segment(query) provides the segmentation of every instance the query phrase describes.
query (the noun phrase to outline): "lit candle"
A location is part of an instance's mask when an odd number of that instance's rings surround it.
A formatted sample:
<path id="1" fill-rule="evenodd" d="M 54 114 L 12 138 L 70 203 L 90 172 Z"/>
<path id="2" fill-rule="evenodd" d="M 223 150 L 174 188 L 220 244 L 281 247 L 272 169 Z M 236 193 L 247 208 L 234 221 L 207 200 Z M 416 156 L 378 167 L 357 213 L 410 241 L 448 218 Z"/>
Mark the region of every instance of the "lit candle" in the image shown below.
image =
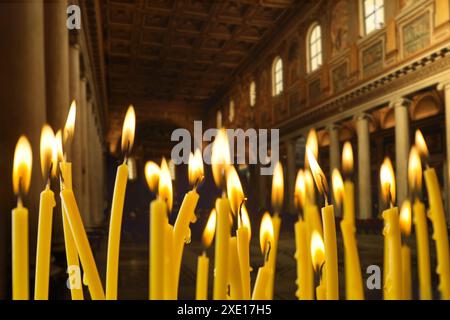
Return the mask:
<path id="1" fill-rule="evenodd" d="M 354 185 L 350 178 L 353 172 L 353 152 L 351 143 L 347 141 L 343 146 L 342 157 L 342 166 L 343 172 L 346 178 L 344 183 L 343 217 L 347 221 L 354 225 L 355 223 L 355 212 L 354 189 Z"/>
<path id="2" fill-rule="evenodd" d="M 35 281 L 35 287 L 34 296 L 35 300 L 48 300 L 49 277 L 52 227 L 53 209 L 56 204 L 54 194 L 50 187 L 50 177 L 56 173 L 57 161 L 54 133 L 50 126 L 46 125 L 42 128 L 40 143 L 40 150 L 41 166 L 43 177 L 46 181 L 46 188 L 40 193 L 40 198 L 37 245 L 36 258 Z"/>
<path id="3" fill-rule="evenodd" d="M 273 300 L 274 292 L 274 287 L 276 271 L 277 250 L 278 246 L 279 236 L 281 223 L 281 219 L 280 215 L 282 208 L 283 204 L 284 192 L 284 184 L 283 169 L 281 163 L 277 162 L 274 169 L 272 184 L 272 195 L 271 193 L 272 206 L 274 210 L 274 213 L 272 217 L 273 231 L 274 236 L 271 251 L 270 249 L 269 256 L 268 265 L 272 270 L 271 276 L 270 280 L 268 284 L 268 290 L 269 298 Z"/>
<path id="4" fill-rule="evenodd" d="M 18 198 L 17 207 L 12 210 L 12 290 L 13 300 L 29 300 L 29 254 L 28 250 L 29 246 L 28 241 L 28 209 L 23 206 L 22 197 L 28 192 L 30 184 L 32 169 L 32 153 L 31 146 L 28 140 L 25 136 L 21 136 L 18 141 L 15 150 L 13 164 L 13 189 Z"/>
<path id="5" fill-rule="evenodd" d="M 413 146 L 410 152 L 408 166 L 408 173 L 409 187 L 414 200 L 413 209 L 413 217 L 415 228 L 417 248 L 417 261 L 419 280 L 420 300 L 431 300 L 432 298 L 431 276 L 430 267 L 430 259 L 428 233 L 428 227 L 425 212 L 425 207 L 422 201 L 420 200 L 422 187 L 422 167 L 419 153 L 416 146 Z"/>
<path id="6" fill-rule="evenodd" d="M 268 284 L 272 276 L 273 270 L 268 264 L 271 257 L 270 256 L 271 247 L 273 242 L 273 228 L 272 219 L 269 213 L 267 211 L 263 216 L 261 221 L 260 232 L 259 239 L 260 237 L 260 242 L 261 250 L 264 255 L 264 262 L 263 266 L 258 269 L 258 271 L 252 295 L 252 300 L 270 300 L 270 295 L 268 291 Z"/>
<path id="7" fill-rule="evenodd" d="M 189 180 L 190 183 L 194 188 L 186 194 L 181 205 L 174 227 L 174 258 L 176 286 L 176 291 L 178 288 L 178 284 L 184 245 L 190 242 L 190 232 L 189 225 L 196 222 L 195 209 L 199 199 L 199 195 L 196 190 L 198 185 L 203 179 L 204 170 L 203 165 L 202 155 L 199 149 L 197 149 L 194 154 L 190 153 L 188 170 Z"/>
<path id="8" fill-rule="evenodd" d="M 169 224 L 167 220 L 165 234 L 164 252 L 165 250 L 164 257 L 164 300 L 175 300 L 177 297 L 177 291 L 175 287 L 176 283 L 175 275 L 174 254 L 174 242 L 173 244 L 174 236 L 174 229 L 173 225 Z"/>
<path id="9" fill-rule="evenodd" d="M 296 245 L 295 258 L 297 262 L 297 278 L 296 282 L 297 286 L 297 290 L 296 295 L 299 300 L 314 300 L 314 290 L 313 286 L 314 282 L 313 268 L 311 260 L 309 240 L 309 234 L 308 225 L 304 217 L 302 218 L 299 214 L 299 218 L 294 227 L 295 233 L 295 241 Z M 298 209 L 304 208 L 306 199 L 306 191 L 304 171 L 299 169 L 297 176 L 295 186 L 295 203 Z"/>
<path id="10" fill-rule="evenodd" d="M 213 298 L 216 300 L 225 300 L 227 297 L 227 274 L 228 261 L 230 230 L 230 203 L 225 193 L 226 183 L 225 178 L 227 169 L 230 165 L 231 161 L 230 157 L 229 144 L 226 132 L 223 128 L 216 137 L 212 147 L 212 152 L 211 161 L 214 180 L 217 186 L 223 189 L 222 197 L 217 199 L 215 206 L 217 214 L 216 240 L 215 243 L 215 262 Z"/>
<path id="11" fill-rule="evenodd" d="M 321 236 L 317 231 L 313 231 L 312 234 L 310 244 L 311 242 L 311 260 L 318 279 L 318 285 L 316 288 L 316 300 L 327 300 L 326 293 L 326 283 L 323 282 L 324 275 L 323 273 L 327 270 L 322 270 L 326 259 L 325 255 L 326 253 L 324 244 Z"/>
<path id="12" fill-rule="evenodd" d="M 424 176 L 427 189 L 429 202 L 429 214 L 428 214 L 433 226 L 433 238 L 436 242 L 437 260 L 437 266 L 436 270 L 439 275 L 440 280 L 438 288 L 441 294 L 441 299 L 450 300 L 450 257 L 449 248 L 447 227 L 440 188 L 437 176 L 434 168 L 431 168 L 427 166 Z M 415 141 L 420 153 L 424 158 L 428 158 L 428 149 L 424 139 L 420 131 L 416 131 Z"/>
<path id="13" fill-rule="evenodd" d="M 306 152 L 313 176 L 315 182 L 318 189 L 325 197 L 325 205 L 322 209 L 323 230 L 324 234 L 325 253 L 326 293 L 327 300 L 339 300 L 338 271 L 337 245 L 334 212 L 334 206 L 328 204 L 328 185 L 325 177 L 314 155 L 310 149 L 306 146 Z"/>
<path id="14" fill-rule="evenodd" d="M 355 227 L 353 221 L 353 216 L 344 213 L 344 217 L 340 224 L 344 245 L 345 271 L 345 278 L 346 300 L 363 300 L 364 298 L 361 269 L 358 252 L 355 235 Z M 345 208 L 345 202 L 354 200 L 351 198 L 346 197 L 344 183 L 338 169 L 334 169 L 332 173 L 332 182 L 334 197 L 337 205 L 339 205 L 343 202 Z"/>
<path id="15" fill-rule="evenodd" d="M 128 177 L 128 168 L 126 161 L 131 151 L 133 145 L 136 121 L 135 112 L 133 106 L 130 104 L 125 117 L 122 132 L 121 147 L 124 154 L 124 162 L 117 169 L 116 177 L 112 201 L 108 241 L 107 261 L 106 280 L 106 300 L 117 300 L 118 275 L 120 244 L 122 220 L 125 195 Z"/>
<path id="16" fill-rule="evenodd" d="M 386 204 L 390 204 L 389 208 L 383 211 L 382 216 L 384 220 L 384 225 L 383 234 L 385 238 L 384 262 L 385 264 L 384 268 L 386 273 L 384 279 L 384 287 L 385 299 L 392 300 L 398 300 L 402 298 L 402 281 L 401 250 L 401 245 L 398 209 L 392 205 L 395 201 L 396 192 L 395 185 L 395 178 L 392 164 L 389 158 L 385 158 L 380 171 L 380 176 L 383 198 Z"/>
<path id="17" fill-rule="evenodd" d="M 169 169 L 166 160 L 163 158 L 160 168 L 158 194 L 158 198 L 151 202 L 150 209 L 150 261 L 149 265 L 150 269 L 150 274 L 149 278 L 150 282 L 149 286 L 150 290 L 149 298 L 153 300 L 160 300 L 164 298 L 164 281 L 165 243 L 166 229 L 168 222 L 168 214 L 171 210 L 173 201 L 172 194 L 172 183 Z"/>
<path id="18" fill-rule="evenodd" d="M 208 286 L 209 264 L 209 259 L 206 254 L 206 251 L 210 246 L 214 237 L 216 226 L 216 210 L 212 209 L 202 236 L 202 241 L 204 249 L 202 255 L 198 257 L 197 269 L 196 292 L 196 300 L 207 300 L 208 296 Z"/>
<path id="19" fill-rule="evenodd" d="M 412 300 L 411 265 L 411 254 L 410 249 L 408 244 L 409 236 L 411 232 L 411 205 L 409 200 L 405 200 L 402 205 L 399 218 L 400 226 L 401 231 L 404 236 L 404 240 L 401 249 L 401 255 L 402 277 L 402 300 Z"/>
<path id="20" fill-rule="evenodd" d="M 229 240 L 229 244 L 228 249 L 229 249 L 228 260 L 228 298 L 232 300 L 243 300 L 242 289 L 242 283 L 240 270 L 240 266 L 238 254 L 238 245 L 236 236 L 232 236 Z"/>

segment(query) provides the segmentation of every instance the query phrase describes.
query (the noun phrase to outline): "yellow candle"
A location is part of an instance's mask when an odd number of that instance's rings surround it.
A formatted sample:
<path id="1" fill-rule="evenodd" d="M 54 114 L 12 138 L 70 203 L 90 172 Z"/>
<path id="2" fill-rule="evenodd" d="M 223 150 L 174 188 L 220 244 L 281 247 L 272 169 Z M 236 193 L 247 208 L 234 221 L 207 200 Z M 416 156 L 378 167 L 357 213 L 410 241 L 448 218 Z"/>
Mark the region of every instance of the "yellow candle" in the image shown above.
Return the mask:
<path id="1" fill-rule="evenodd" d="M 229 250 L 228 250 L 230 234 L 230 222 L 229 218 L 230 212 L 230 207 L 228 199 L 223 197 L 216 200 L 217 224 L 216 230 L 215 253 L 214 291 L 213 298 L 216 300 L 225 300 L 227 295 L 227 278 L 228 254 Z"/>
<path id="2" fill-rule="evenodd" d="M 423 203 L 418 199 L 416 199 L 413 206 L 414 220 L 416 236 L 417 248 L 417 261 L 419 277 L 420 300 L 431 300 L 432 298 L 431 280 L 430 263 L 429 242 L 428 237 L 428 228 L 425 213 L 425 207 Z"/>
<path id="3" fill-rule="evenodd" d="M 105 298 L 104 292 L 89 242 L 82 221 L 76 201 L 72 189 L 65 189 L 61 191 L 60 196 L 66 210 L 66 217 L 68 220 L 81 262 L 84 272 L 89 280 L 88 283 L 89 289 L 92 299 L 97 300 L 104 300 Z"/>
<path id="4" fill-rule="evenodd" d="M 41 192 L 40 199 L 37 246 L 36 261 L 35 284 L 35 289 L 34 296 L 35 300 L 48 300 L 49 277 L 50 261 L 51 241 L 52 227 L 53 209 L 56 204 L 54 194 L 49 188 L 48 184 L 46 189 Z"/>
<path id="5" fill-rule="evenodd" d="M 405 300 L 410 300 L 412 299 L 412 295 L 411 272 L 411 255 L 409 247 L 407 245 L 403 245 L 401 249 L 401 253 L 402 261 L 401 263 L 402 267 L 402 299 Z"/>
<path id="6" fill-rule="evenodd" d="M 61 203 L 62 217 L 65 246 L 67 264 L 68 268 L 67 271 L 69 274 L 69 281 L 71 293 L 71 300 L 83 300 L 84 296 L 81 283 L 81 273 L 79 265 L 79 259 L 74 238 L 73 237 L 67 217 L 67 211 L 63 203 Z M 61 191 L 66 188 L 68 189 L 72 189 L 72 164 L 64 161 L 60 163 L 60 169 L 62 178 L 61 181 Z"/>
<path id="7" fill-rule="evenodd" d="M 255 283 L 252 296 L 252 300 L 270 300 L 269 294 L 268 291 L 268 285 L 271 278 L 273 272 L 271 268 L 265 265 L 258 269 L 257 277 Z"/>
<path id="8" fill-rule="evenodd" d="M 344 183 L 344 191 L 343 212 L 343 218 L 345 219 L 354 225 L 355 223 L 355 215 L 354 202 L 355 204 L 354 197 L 354 186 L 353 182 L 346 180 Z"/>
<path id="9" fill-rule="evenodd" d="M 401 245 L 398 210 L 394 207 L 383 211 L 382 215 L 385 221 L 385 226 L 383 232 L 385 238 L 385 242 L 388 246 L 387 253 L 387 258 L 388 270 L 385 281 L 385 287 L 387 299 L 392 300 L 398 300 L 402 298 L 402 275 L 401 252 Z"/>
<path id="10" fill-rule="evenodd" d="M 339 300 L 338 274 L 337 246 L 336 233 L 334 214 L 334 208 L 331 204 L 322 208 L 322 215 L 324 231 L 325 257 L 326 282 L 326 286 L 327 300 Z"/>
<path id="11" fill-rule="evenodd" d="M 165 251 L 164 258 L 164 264 L 165 262 L 164 271 L 164 299 L 169 300 L 176 300 L 176 290 L 175 286 L 176 282 L 175 275 L 174 254 L 173 250 L 174 248 L 173 244 L 174 236 L 173 238 L 174 231 L 174 227 L 170 224 L 168 222 L 166 226 L 164 250 Z"/>
<path id="12" fill-rule="evenodd" d="M 239 260 L 238 256 L 238 252 L 237 238 L 234 236 L 229 239 L 229 243 L 228 250 L 229 248 L 228 261 L 228 277 L 229 291 L 228 295 L 231 300 L 242 300 L 242 282 L 241 278 Z"/>
<path id="13" fill-rule="evenodd" d="M 314 300 L 314 293 L 313 288 L 314 278 L 311 257 L 309 250 L 309 244 L 308 237 L 309 233 L 307 223 L 300 218 L 299 221 L 295 223 L 295 233 L 296 247 L 295 258 L 297 261 L 297 288 L 296 296 L 301 300 Z"/>
<path id="14" fill-rule="evenodd" d="M 118 273 L 120 244 L 122 219 L 125 195 L 128 176 L 128 166 L 124 163 L 118 167 L 116 177 L 112 202 L 108 240 L 107 264 L 106 279 L 106 300 L 117 300 Z"/>
<path id="15" fill-rule="evenodd" d="M 250 279 L 250 268 L 249 245 L 249 239 L 248 228 L 245 226 L 240 226 L 237 231 L 237 241 L 238 245 L 237 250 L 239 260 L 241 280 L 242 280 L 242 299 L 246 300 L 250 300 L 251 296 Z"/>
<path id="16" fill-rule="evenodd" d="M 277 213 L 275 213 L 272 218 L 273 227 L 274 233 L 274 239 L 272 243 L 272 247 L 269 253 L 269 257 L 267 263 L 268 267 L 272 269 L 271 278 L 268 284 L 268 295 L 269 299 L 273 299 L 274 293 L 274 286 L 276 271 L 276 267 L 277 251 L 279 235 L 280 231 L 281 219 Z"/>
<path id="17" fill-rule="evenodd" d="M 209 259 L 206 255 L 206 251 L 205 253 L 204 251 L 202 255 L 198 257 L 197 269 L 196 292 L 196 300 L 207 300 L 208 296 L 208 283 L 209 263 Z"/>
<path id="18" fill-rule="evenodd" d="M 320 234 L 315 230 L 311 233 L 310 247 L 311 257 L 311 261 L 315 271 L 316 279 L 319 278 L 319 283 L 315 290 L 316 294 L 316 300 L 327 300 L 326 287 L 326 269 L 322 268 L 325 261 L 325 248 L 324 243 Z"/>
<path id="19" fill-rule="evenodd" d="M 32 169 L 32 153 L 31 146 L 28 140 L 25 136 L 21 136 L 17 143 L 14 155 L 13 164 L 13 188 L 14 192 L 18 197 L 18 203 L 16 208 L 12 210 L 12 290 L 13 300 L 29 300 L 29 262 L 28 223 L 28 209 L 23 206 L 21 196 L 27 194 L 30 184 Z"/>

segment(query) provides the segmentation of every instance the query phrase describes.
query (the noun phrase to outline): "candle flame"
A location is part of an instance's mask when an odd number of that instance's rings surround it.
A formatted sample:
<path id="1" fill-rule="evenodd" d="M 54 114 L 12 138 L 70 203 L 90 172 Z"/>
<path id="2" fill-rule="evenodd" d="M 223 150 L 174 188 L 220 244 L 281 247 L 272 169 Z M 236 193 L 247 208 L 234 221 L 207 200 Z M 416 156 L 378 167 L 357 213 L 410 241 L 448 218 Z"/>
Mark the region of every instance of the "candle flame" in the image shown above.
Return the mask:
<path id="1" fill-rule="evenodd" d="M 319 233 L 315 230 L 312 232 L 311 239 L 311 254 L 313 266 L 315 271 L 318 271 L 324 262 L 325 260 L 325 249 L 323 240 Z"/>
<path id="2" fill-rule="evenodd" d="M 274 235 L 272 218 L 268 212 L 265 212 L 263 216 L 261 221 L 260 232 L 260 244 L 261 250 L 263 254 L 266 254 L 267 248 L 268 250 L 269 243 L 273 244 Z"/>
<path id="3" fill-rule="evenodd" d="M 313 154 L 317 159 L 318 155 L 318 138 L 317 131 L 314 129 L 310 129 L 310 130 L 307 137 L 306 144 L 306 148 L 309 148 L 312 152 Z M 306 156 L 305 159 L 305 168 L 309 168 L 310 165 L 309 162 L 308 156 Z"/>
<path id="4" fill-rule="evenodd" d="M 77 110 L 76 102 L 77 101 L 73 100 L 70 107 L 67 119 L 65 125 L 63 135 L 63 145 L 67 145 L 66 144 L 71 142 L 74 134 L 76 118 L 76 108 Z"/>
<path id="5" fill-rule="evenodd" d="M 307 147 L 306 150 L 307 157 L 309 162 L 312 174 L 317 187 L 320 193 L 322 193 L 325 197 L 326 199 L 329 190 L 327 180 L 316 159 L 313 152 Z"/>
<path id="6" fill-rule="evenodd" d="M 309 169 L 305 169 L 304 171 L 305 181 L 305 190 L 307 199 L 312 203 L 314 203 L 315 194 L 314 181 L 313 177 L 310 170 Z"/>
<path id="7" fill-rule="evenodd" d="M 430 155 L 429 154 L 428 148 L 422 133 L 420 130 L 416 130 L 415 135 L 415 144 L 421 157 L 426 158 Z"/>
<path id="8" fill-rule="evenodd" d="M 391 160 L 387 156 L 383 162 L 381 166 L 380 173 L 381 188 L 383 198 L 386 204 L 390 203 L 393 204 L 396 198 L 396 193 L 395 176 Z"/>
<path id="9" fill-rule="evenodd" d="M 420 192 L 420 191 L 422 187 L 422 166 L 419 152 L 416 146 L 413 146 L 410 151 L 408 165 L 408 174 L 409 186 L 412 193 L 416 192 Z"/>
<path id="10" fill-rule="evenodd" d="M 238 227 L 244 226 L 242 227 L 247 228 L 248 232 L 249 240 L 250 242 L 251 236 L 251 225 L 248 211 L 245 205 L 243 205 L 241 211 L 241 219 L 238 220 Z M 242 223 L 242 225 L 240 224 Z M 241 221 L 242 219 L 242 222 Z"/>
<path id="11" fill-rule="evenodd" d="M 297 174 L 295 185 L 295 189 L 294 198 L 295 204 L 298 209 L 303 208 L 304 208 L 306 200 L 306 186 L 305 175 L 304 170 L 300 169 Z"/>
<path id="12" fill-rule="evenodd" d="M 56 142 L 54 132 L 50 126 L 46 124 L 43 127 L 41 131 L 40 144 L 40 155 L 42 175 L 45 181 L 52 175 L 56 175 L 56 165 L 55 160 L 58 161 L 56 156 L 56 160 L 55 158 L 56 150 Z"/>
<path id="13" fill-rule="evenodd" d="M 212 147 L 212 151 L 211 160 L 213 177 L 215 182 L 218 187 L 225 187 L 225 177 L 227 168 L 231 162 L 229 146 L 228 138 L 225 129 L 220 129 L 213 143 Z"/>
<path id="14" fill-rule="evenodd" d="M 173 203 L 172 182 L 169 168 L 167 162 L 165 158 L 163 158 L 161 163 L 160 170 L 159 181 L 158 192 L 158 196 L 165 201 L 166 201 L 169 213 L 171 211 Z"/>
<path id="15" fill-rule="evenodd" d="M 198 149 L 196 149 L 195 153 L 190 153 L 188 165 L 188 173 L 189 183 L 192 185 L 196 185 L 203 177 L 204 173 L 203 160 L 201 151 Z"/>
<path id="16" fill-rule="evenodd" d="M 411 232 L 411 204 L 409 200 L 405 200 L 402 205 L 401 207 L 399 219 L 400 225 L 401 230 L 405 236 L 409 236 Z"/>
<path id="17" fill-rule="evenodd" d="M 209 248 L 211 244 L 214 237 L 216 226 L 216 210 L 212 209 L 206 224 L 204 231 L 202 235 L 202 242 L 205 248 Z"/>
<path id="18" fill-rule="evenodd" d="M 147 161 L 145 165 L 145 175 L 146 179 L 149 189 L 153 192 L 157 190 L 159 180 L 160 172 L 160 168 L 155 162 L 151 161 Z"/>
<path id="19" fill-rule="evenodd" d="M 273 175 L 272 184 L 272 192 L 271 197 L 272 205 L 276 212 L 280 212 L 282 208 L 284 195 L 284 181 L 283 170 L 282 166 L 280 162 L 277 162 L 275 166 Z"/>
<path id="20" fill-rule="evenodd" d="M 227 185 L 227 193 L 229 200 L 231 209 L 234 215 L 238 215 L 241 204 L 244 200 L 244 195 L 241 183 L 238 174 L 233 166 L 229 166 L 227 170 L 227 175 L 226 179 Z"/>
<path id="21" fill-rule="evenodd" d="M 63 161 L 63 147 L 62 143 L 63 143 L 62 131 L 60 130 L 58 130 L 55 136 L 55 145 L 57 160 L 58 163 Z"/>
<path id="22" fill-rule="evenodd" d="M 126 113 L 124 120 L 122 131 L 121 147 L 123 152 L 127 155 L 130 153 L 134 142 L 135 131 L 136 123 L 136 119 L 134 107 L 130 104 Z"/>
<path id="23" fill-rule="evenodd" d="M 334 168 L 332 174 L 332 185 L 334 198 L 337 205 L 339 206 L 342 204 L 344 196 L 344 186 L 343 179 L 338 169 Z"/>
<path id="24" fill-rule="evenodd" d="M 32 151 L 31 146 L 27 138 L 23 134 L 19 139 L 16 146 L 14 155 L 13 166 L 13 189 L 15 194 L 19 196 L 27 193 L 29 189 L 32 171 Z"/>
<path id="25" fill-rule="evenodd" d="M 344 173 L 347 174 L 351 174 L 353 171 L 354 162 L 353 161 L 353 152 L 351 143 L 348 141 L 344 143 L 342 154 L 342 168 Z"/>

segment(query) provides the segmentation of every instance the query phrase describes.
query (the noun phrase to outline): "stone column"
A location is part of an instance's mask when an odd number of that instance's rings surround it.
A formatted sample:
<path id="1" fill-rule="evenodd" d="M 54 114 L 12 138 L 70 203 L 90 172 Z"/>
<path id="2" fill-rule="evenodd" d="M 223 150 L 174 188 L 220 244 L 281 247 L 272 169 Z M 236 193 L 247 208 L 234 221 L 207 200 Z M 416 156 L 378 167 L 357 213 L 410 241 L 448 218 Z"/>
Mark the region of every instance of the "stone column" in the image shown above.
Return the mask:
<path id="1" fill-rule="evenodd" d="M 408 186 L 407 171 L 409 154 L 410 144 L 409 115 L 409 108 L 410 102 L 405 99 L 399 99 L 401 100 L 395 101 L 391 104 L 395 109 L 395 134 L 396 168 L 397 198 L 398 207 L 401 207 L 401 205 L 408 195 Z"/>
<path id="2" fill-rule="evenodd" d="M 45 24 L 45 65 L 46 87 L 47 121 L 52 127 L 56 131 L 64 127 L 70 103 L 69 100 L 69 47 L 68 30 L 66 26 L 67 13 L 66 15 L 67 0 L 64 0 L 47 2 L 44 4 Z M 53 221 L 53 243 L 57 247 L 64 242 L 61 211 L 59 201 L 57 201 L 57 206 L 54 210 Z M 55 183 L 52 188 L 56 195 L 59 190 L 59 185 Z"/>
<path id="3" fill-rule="evenodd" d="M 446 140 L 446 149 L 447 161 L 446 169 L 445 173 L 447 177 L 447 181 L 450 181 L 450 80 L 449 82 L 443 83 L 438 85 L 438 90 L 442 91 L 444 92 L 445 116 L 446 136 L 445 134 Z M 450 224 L 450 191 L 448 187 L 445 193 L 447 201 L 447 224 Z"/>
<path id="4" fill-rule="evenodd" d="M 358 197 L 359 209 L 358 211 L 360 219 L 369 219 L 372 217 L 371 178 L 371 170 L 370 165 L 371 161 L 370 154 L 370 136 L 369 125 L 370 115 L 366 114 L 362 114 L 356 117 L 356 121 L 358 145 Z"/>
<path id="5" fill-rule="evenodd" d="M 25 205 L 29 210 L 30 264 L 34 264 L 39 195 L 45 185 L 41 176 L 39 148 L 40 132 L 43 125 L 46 121 L 44 35 L 44 13 L 43 0 L 37 1 L 3 1 L 0 5 L 0 104 L 2 112 L 0 119 L 0 172 L 2 179 L 0 186 L 0 299 L 7 299 L 11 291 L 11 285 L 7 280 L 10 273 L 11 258 L 8 253 L 11 249 L 11 209 L 16 206 L 17 200 L 13 193 L 11 181 L 13 158 L 16 143 L 20 135 L 24 134 L 29 138 L 33 151 L 33 166 L 31 183 L 29 193 L 23 200 Z M 34 268 L 30 268 L 30 274 Z"/>
<path id="6" fill-rule="evenodd" d="M 329 152 L 330 170 L 329 181 L 331 181 L 332 173 L 334 169 L 340 169 L 340 154 L 341 154 L 340 150 L 339 133 L 339 126 L 335 124 L 332 124 L 328 127 L 330 144 L 329 145 Z M 341 210 L 336 204 L 335 200 L 333 195 L 332 200 L 335 207 L 336 216 L 341 216 Z"/>
<path id="7" fill-rule="evenodd" d="M 287 208 L 290 213 L 294 213 L 296 210 L 294 201 L 295 183 L 297 172 L 296 168 L 295 153 L 295 140 L 290 139 L 286 141 L 287 163 L 286 173 L 287 183 L 287 192 L 285 196 L 287 199 Z"/>

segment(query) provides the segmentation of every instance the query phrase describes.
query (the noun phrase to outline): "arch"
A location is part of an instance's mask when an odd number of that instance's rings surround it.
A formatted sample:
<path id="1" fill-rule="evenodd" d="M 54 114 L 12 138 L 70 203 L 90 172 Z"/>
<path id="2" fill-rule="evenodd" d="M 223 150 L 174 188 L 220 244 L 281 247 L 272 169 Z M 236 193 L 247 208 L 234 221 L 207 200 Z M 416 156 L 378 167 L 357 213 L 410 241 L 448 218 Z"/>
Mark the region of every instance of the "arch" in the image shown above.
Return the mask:
<path id="1" fill-rule="evenodd" d="M 426 118 L 435 115 L 439 113 L 441 109 L 441 102 L 439 97 L 437 93 L 433 92 L 432 93 L 428 93 L 421 95 L 414 99 L 413 103 L 411 107 L 411 120 L 418 120 Z"/>
<path id="2" fill-rule="evenodd" d="M 310 73 L 320 68 L 322 64 L 323 60 L 322 39 L 322 32 L 321 27 L 319 23 L 315 22 L 310 26 L 307 38 L 308 68 L 308 72 Z"/>

